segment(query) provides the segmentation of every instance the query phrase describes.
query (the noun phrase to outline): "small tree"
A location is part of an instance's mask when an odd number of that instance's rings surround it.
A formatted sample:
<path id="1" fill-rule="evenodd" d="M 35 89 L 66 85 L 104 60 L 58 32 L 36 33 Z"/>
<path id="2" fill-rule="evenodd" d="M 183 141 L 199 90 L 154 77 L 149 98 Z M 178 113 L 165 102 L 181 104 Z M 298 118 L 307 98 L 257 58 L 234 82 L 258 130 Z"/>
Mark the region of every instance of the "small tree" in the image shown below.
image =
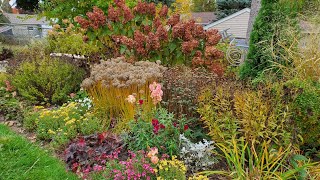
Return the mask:
<path id="1" fill-rule="evenodd" d="M 217 6 L 218 11 L 217 12 L 218 19 L 220 19 L 230 15 L 245 8 L 247 8 L 251 6 L 251 0 L 216 0 Z"/>
<path id="2" fill-rule="evenodd" d="M 212 12 L 216 10 L 216 0 L 193 0 L 193 6 L 192 10 L 195 12 Z"/>
<path id="3" fill-rule="evenodd" d="M 4 1 L 0 1 L 0 9 L 4 12 L 11 13 L 12 12 L 12 8 L 9 2 L 11 0 L 2 0 Z"/>

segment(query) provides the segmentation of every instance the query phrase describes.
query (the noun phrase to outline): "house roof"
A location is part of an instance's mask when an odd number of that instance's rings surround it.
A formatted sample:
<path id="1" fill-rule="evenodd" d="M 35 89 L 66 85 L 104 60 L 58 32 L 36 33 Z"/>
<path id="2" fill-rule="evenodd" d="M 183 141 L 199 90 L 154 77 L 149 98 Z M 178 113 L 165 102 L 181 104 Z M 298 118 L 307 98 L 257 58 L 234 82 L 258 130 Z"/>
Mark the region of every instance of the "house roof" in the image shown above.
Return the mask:
<path id="1" fill-rule="evenodd" d="M 250 13 L 250 8 L 246 8 L 242 10 L 228 16 L 224 18 L 210 24 L 204 27 L 204 29 L 208 29 L 222 23 L 238 16 L 244 13 Z"/>
<path id="2" fill-rule="evenodd" d="M 2 33 L 10 30 L 13 28 L 10 26 L 0 26 L 0 33 Z"/>
<path id="3" fill-rule="evenodd" d="M 10 23 L 15 24 L 35 25 L 40 25 L 49 24 L 46 20 L 45 22 L 45 18 L 38 19 L 36 16 L 36 15 L 21 14 L 3 13 L 4 16 L 8 19 Z"/>
<path id="4" fill-rule="evenodd" d="M 214 21 L 217 20 L 217 17 L 214 12 L 195 12 L 191 14 L 193 19 L 194 19 L 198 22 L 196 23 L 205 24 L 203 25 L 209 24 Z"/>

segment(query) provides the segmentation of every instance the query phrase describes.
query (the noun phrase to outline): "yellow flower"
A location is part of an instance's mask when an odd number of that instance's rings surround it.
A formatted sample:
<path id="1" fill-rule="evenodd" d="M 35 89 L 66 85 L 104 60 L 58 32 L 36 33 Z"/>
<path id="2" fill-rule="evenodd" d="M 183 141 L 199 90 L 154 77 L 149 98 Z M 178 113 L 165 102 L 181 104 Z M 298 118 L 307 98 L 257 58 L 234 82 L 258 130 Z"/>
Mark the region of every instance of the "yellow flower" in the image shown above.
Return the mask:
<path id="1" fill-rule="evenodd" d="M 48 131 L 49 134 L 56 134 L 56 132 L 50 129 Z"/>

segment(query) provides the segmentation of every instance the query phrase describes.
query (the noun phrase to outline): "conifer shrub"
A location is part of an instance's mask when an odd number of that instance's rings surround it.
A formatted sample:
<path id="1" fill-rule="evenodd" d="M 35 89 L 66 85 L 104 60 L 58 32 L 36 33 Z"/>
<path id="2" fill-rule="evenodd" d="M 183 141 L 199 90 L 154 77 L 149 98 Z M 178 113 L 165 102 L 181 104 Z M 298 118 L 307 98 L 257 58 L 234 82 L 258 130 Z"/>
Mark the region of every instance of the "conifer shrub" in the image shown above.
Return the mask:
<path id="1" fill-rule="evenodd" d="M 292 45 L 294 41 L 288 32 L 292 30 L 298 34 L 298 25 L 296 17 L 297 17 L 298 9 L 300 7 L 300 3 L 293 2 L 289 1 L 269 0 L 262 0 L 261 2 L 262 6 L 257 17 L 256 17 L 250 37 L 249 51 L 248 54 L 247 59 L 241 68 L 240 73 L 240 78 L 245 78 L 250 77 L 255 78 L 265 70 L 271 67 L 273 61 L 283 65 L 287 65 L 288 61 L 284 60 L 283 57 L 284 51 L 285 53 L 284 47 L 279 45 L 278 42 L 283 42 L 287 46 Z M 293 47 L 298 46 L 295 43 Z"/>

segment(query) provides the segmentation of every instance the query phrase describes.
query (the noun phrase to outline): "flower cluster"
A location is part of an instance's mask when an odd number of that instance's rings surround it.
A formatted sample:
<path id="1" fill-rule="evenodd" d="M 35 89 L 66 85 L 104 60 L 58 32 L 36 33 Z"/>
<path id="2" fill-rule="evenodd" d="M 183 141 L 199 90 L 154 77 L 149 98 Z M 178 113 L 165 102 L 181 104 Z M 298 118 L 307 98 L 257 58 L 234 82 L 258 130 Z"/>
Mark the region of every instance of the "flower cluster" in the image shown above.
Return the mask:
<path id="1" fill-rule="evenodd" d="M 152 148 L 150 152 L 146 154 L 144 151 L 138 151 L 137 153 L 130 151 L 128 151 L 129 155 L 128 159 L 124 161 L 112 160 L 108 162 L 107 161 L 106 171 L 104 171 L 105 178 L 106 177 L 112 179 L 118 180 L 131 179 L 144 179 L 148 180 L 153 179 L 156 177 L 156 172 L 154 171 L 155 167 L 155 165 L 158 161 L 157 157 L 156 156 L 157 152 L 157 148 Z"/>
<path id="2" fill-rule="evenodd" d="M 149 88 L 151 92 L 151 98 L 153 99 L 153 103 L 156 104 L 162 101 L 163 92 L 161 88 L 161 85 L 159 83 L 153 82 L 153 83 L 149 85 Z"/>
<path id="3" fill-rule="evenodd" d="M 103 86 L 107 88 L 111 86 L 119 88 L 125 88 L 131 85 L 136 85 L 141 86 L 148 82 L 148 81 L 157 79 L 162 77 L 162 74 L 166 68 L 156 63 L 145 61 L 136 62 L 132 64 L 125 62 L 125 58 L 119 57 L 120 58 L 111 59 L 107 61 L 103 61 L 99 64 L 94 65 L 92 69 L 90 77 L 86 79 L 82 82 L 82 87 L 86 89 L 91 87 L 95 85 L 96 83 L 101 82 Z"/>
<path id="4" fill-rule="evenodd" d="M 213 145 L 214 141 L 208 141 L 204 139 L 203 142 L 193 143 L 182 134 L 181 134 L 179 140 L 180 138 L 181 146 L 180 157 L 184 162 L 188 168 L 189 171 L 193 173 L 198 171 L 201 170 L 206 170 L 212 165 L 218 162 L 216 158 L 212 156 L 212 152 L 215 148 Z"/>
<path id="5" fill-rule="evenodd" d="M 125 2 L 122 0 L 118 0 L 120 1 L 115 1 L 116 7 L 110 5 L 108 9 L 108 19 L 111 21 L 116 22 L 120 22 L 120 20 L 122 24 L 124 24 L 133 19 L 134 17 L 132 12 L 128 6 L 126 6 Z M 121 21 L 120 17 L 123 17 Z"/>
<path id="6" fill-rule="evenodd" d="M 51 140 L 57 143 L 64 143 L 59 141 L 67 140 L 73 138 L 79 134 L 77 133 L 84 134 L 89 134 L 98 131 L 102 129 L 100 122 L 91 112 L 87 112 L 87 107 L 82 107 L 80 103 L 73 102 L 64 105 L 57 109 L 52 109 L 36 108 L 35 111 L 30 114 L 26 119 L 32 119 L 35 123 L 35 128 L 37 131 L 37 138 L 47 140 Z"/>
<path id="7" fill-rule="evenodd" d="M 134 7 L 134 12 L 138 13 L 138 14 L 154 16 L 156 13 L 156 7 L 154 3 L 140 2 L 139 1 L 136 7 Z"/>
<path id="8" fill-rule="evenodd" d="M 109 38 L 113 40 L 115 44 L 114 48 L 117 53 L 128 57 L 133 60 L 150 60 L 155 61 L 160 57 L 164 59 L 163 62 L 166 64 L 176 64 L 182 60 L 184 64 L 193 65 L 194 67 L 201 66 L 209 67 L 215 59 L 219 59 L 223 57 L 223 52 L 219 50 L 215 47 L 222 37 L 217 30 L 211 30 L 205 31 L 201 25 L 197 24 L 192 20 L 182 22 L 179 14 L 174 14 L 168 18 L 168 7 L 164 5 L 157 13 L 155 3 L 140 2 L 132 9 L 128 8 L 123 1 L 115 1 L 114 5 L 109 6 L 108 13 L 108 23 L 101 27 L 101 34 L 96 35 L 106 36 L 108 34 Z M 87 29 L 91 24 L 78 17 L 78 19 L 83 28 Z M 196 51 L 200 51 L 202 53 L 194 55 Z M 107 33 L 103 33 L 103 31 L 109 31 Z M 137 26 L 132 27 L 133 23 Z"/>
<path id="9" fill-rule="evenodd" d="M 149 157 L 150 159 L 153 164 L 157 164 L 159 160 L 158 155 L 157 157 L 158 152 L 158 148 L 156 147 L 152 147 L 154 148 L 151 148 L 147 155 L 148 159 Z"/>
<path id="10" fill-rule="evenodd" d="M 88 20 L 84 18 L 79 16 L 75 17 L 75 21 L 79 23 L 80 24 L 82 28 L 86 29 L 90 27 L 94 28 L 92 29 L 97 29 L 102 26 L 106 24 L 107 18 L 104 13 L 101 9 L 95 6 L 93 8 L 93 12 L 89 12 L 86 14 L 89 20 Z"/>
<path id="11" fill-rule="evenodd" d="M 152 119 L 153 132 L 156 134 L 158 134 L 159 130 L 161 129 L 165 129 L 165 125 L 158 123 L 160 122 L 156 119 Z"/>
<path id="12" fill-rule="evenodd" d="M 171 160 L 161 160 L 158 165 L 158 175 L 157 179 L 161 180 L 174 179 L 184 179 L 186 175 L 187 169 L 183 162 L 176 159 L 176 156 L 173 156 Z"/>

